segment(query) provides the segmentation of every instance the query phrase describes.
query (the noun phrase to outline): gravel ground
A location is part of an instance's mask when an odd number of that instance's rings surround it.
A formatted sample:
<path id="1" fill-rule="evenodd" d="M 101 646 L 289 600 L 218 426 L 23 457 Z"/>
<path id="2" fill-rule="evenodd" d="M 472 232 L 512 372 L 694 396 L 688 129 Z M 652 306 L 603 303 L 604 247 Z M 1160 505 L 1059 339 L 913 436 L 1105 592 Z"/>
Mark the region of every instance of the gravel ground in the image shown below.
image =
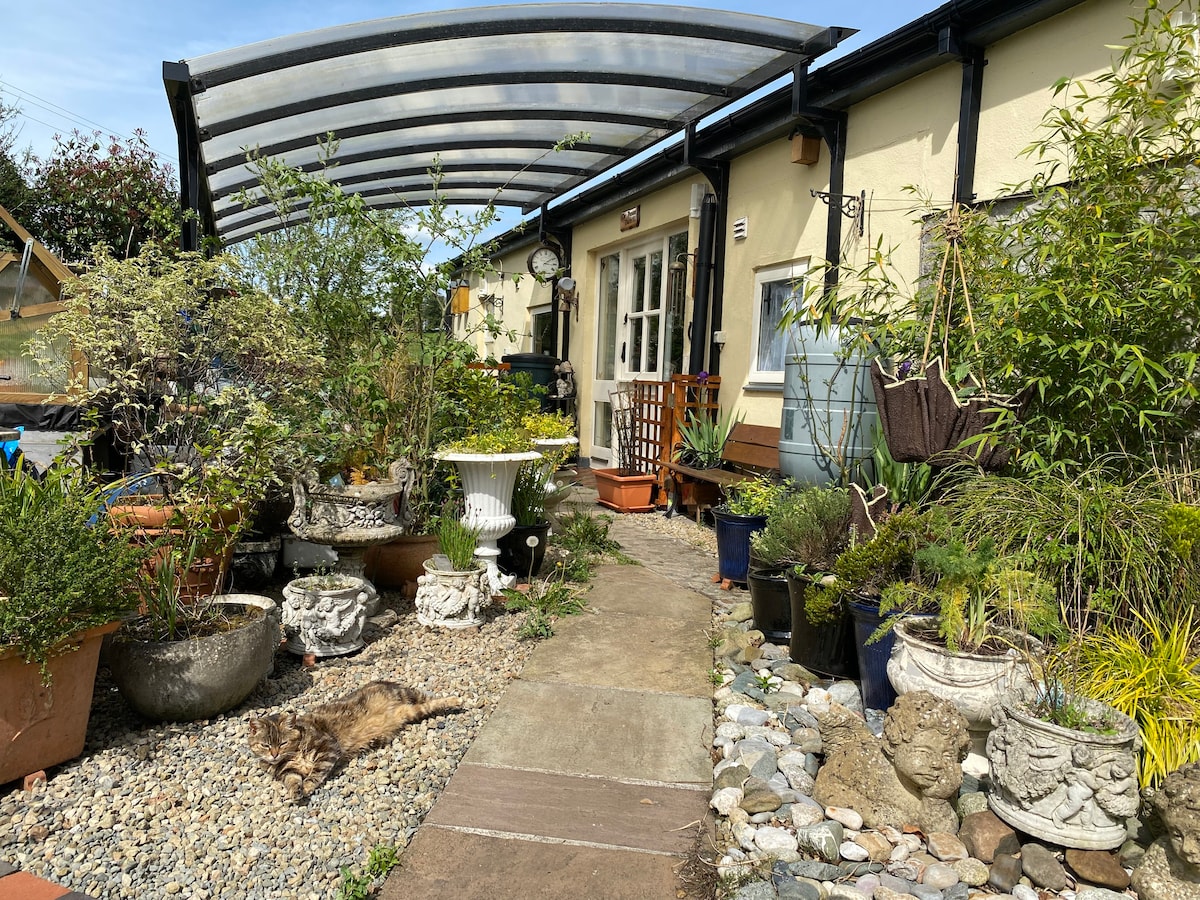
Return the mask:
<path id="1" fill-rule="evenodd" d="M 303 668 L 298 658 L 280 651 L 274 672 L 240 708 L 210 721 L 153 726 L 129 710 L 101 668 L 84 755 L 52 772 L 50 781 L 28 794 L 15 785 L 0 795 L 0 860 L 96 898 L 275 898 L 332 898 L 341 880 L 340 867 L 362 868 L 373 845 L 405 846 L 510 681 L 518 675 L 534 645 L 515 637 L 524 615 L 496 611 L 479 631 L 438 632 L 418 625 L 411 601 L 387 592 L 382 599 L 400 615 L 386 630 L 368 626 L 366 647 L 356 654 Z M 469 708 L 406 727 L 392 743 L 365 753 L 339 770 L 302 807 L 291 804 L 250 753 L 245 739 L 249 717 L 286 710 L 301 712 L 377 678 L 413 685 L 432 695 L 461 695 Z"/>
<path id="2" fill-rule="evenodd" d="M 676 538 L 715 555 L 717 551 L 715 532 L 712 527 L 702 524 L 697 524 L 695 520 L 684 514 L 675 515 L 668 519 L 660 512 L 624 516 L 622 520 L 655 533 Z"/>

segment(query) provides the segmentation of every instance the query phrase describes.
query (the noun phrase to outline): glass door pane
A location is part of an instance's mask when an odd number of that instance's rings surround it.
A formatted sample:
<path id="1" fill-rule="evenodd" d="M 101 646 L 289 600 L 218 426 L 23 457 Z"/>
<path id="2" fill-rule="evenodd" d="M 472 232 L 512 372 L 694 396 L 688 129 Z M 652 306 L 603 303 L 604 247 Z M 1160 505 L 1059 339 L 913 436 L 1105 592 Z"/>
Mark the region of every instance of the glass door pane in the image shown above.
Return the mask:
<path id="1" fill-rule="evenodd" d="M 618 333 L 617 324 L 618 320 L 620 265 L 620 258 L 617 253 L 602 258 L 600 265 L 600 287 L 596 375 L 596 379 L 610 381 L 616 378 L 616 368 Z"/>

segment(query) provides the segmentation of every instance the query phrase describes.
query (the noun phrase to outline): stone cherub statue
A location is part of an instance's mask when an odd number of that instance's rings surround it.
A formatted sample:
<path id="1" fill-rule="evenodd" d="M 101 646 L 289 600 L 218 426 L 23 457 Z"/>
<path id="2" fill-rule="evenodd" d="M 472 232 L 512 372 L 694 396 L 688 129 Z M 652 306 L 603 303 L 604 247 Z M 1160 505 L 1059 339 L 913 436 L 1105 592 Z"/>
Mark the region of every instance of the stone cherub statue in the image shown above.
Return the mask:
<path id="1" fill-rule="evenodd" d="M 875 738 L 855 714 L 834 703 L 826 710 L 811 710 L 818 720 L 827 758 L 817 777 L 813 796 L 821 805 L 850 807 L 861 814 L 867 827 L 915 825 L 923 830 L 956 833 L 960 824 L 951 800 L 956 797 L 962 783 L 961 764 L 971 744 L 966 721 L 951 703 L 922 690 L 901 696 L 886 714 L 882 740 Z"/>
<path id="2" fill-rule="evenodd" d="M 1132 885 L 1141 900 L 1200 900 L 1200 763 L 1193 763 L 1182 767 L 1168 776 L 1152 802 L 1165 827 L 1165 834 L 1155 841 L 1132 876 Z"/>

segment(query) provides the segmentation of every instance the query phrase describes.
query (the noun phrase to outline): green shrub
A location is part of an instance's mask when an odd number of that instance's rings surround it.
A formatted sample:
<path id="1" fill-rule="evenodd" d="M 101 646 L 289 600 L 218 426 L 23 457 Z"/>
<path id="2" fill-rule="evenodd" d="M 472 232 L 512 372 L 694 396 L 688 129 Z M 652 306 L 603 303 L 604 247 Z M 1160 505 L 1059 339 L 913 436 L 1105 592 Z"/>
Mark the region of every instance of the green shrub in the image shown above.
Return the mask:
<path id="1" fill-rule="evenodd" d="M 810 572 L 823 572 L 831 570 L 838 556 L 844 551 L 850 540 L 850 497 L 847 489 L 810 487 L 783 495 L 770 510 L 765 528 L 751 535 L 751 549 L 757 559 L 770 566 L 800 565 Z"/>

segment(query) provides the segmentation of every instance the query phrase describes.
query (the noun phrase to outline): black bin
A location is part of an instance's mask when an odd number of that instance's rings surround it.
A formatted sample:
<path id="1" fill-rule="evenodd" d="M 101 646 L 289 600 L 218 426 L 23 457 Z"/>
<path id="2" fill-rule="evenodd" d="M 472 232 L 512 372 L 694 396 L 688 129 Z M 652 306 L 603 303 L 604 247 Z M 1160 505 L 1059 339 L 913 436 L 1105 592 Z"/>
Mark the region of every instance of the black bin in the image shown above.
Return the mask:
<path id="1" fill-rule="evenodd" d="M 525 373 L 529 375 L 534 385 L 546 389 L 541 399 L 542 411 L 547 412 L 558 409 L 558 405 L 554 396 L 556 379 L 555 368 L 562 360 L 552 356 L 534 353 L 518 353 L 501 356 L 501 362 L 509 364 L 511 373 Z"/>

